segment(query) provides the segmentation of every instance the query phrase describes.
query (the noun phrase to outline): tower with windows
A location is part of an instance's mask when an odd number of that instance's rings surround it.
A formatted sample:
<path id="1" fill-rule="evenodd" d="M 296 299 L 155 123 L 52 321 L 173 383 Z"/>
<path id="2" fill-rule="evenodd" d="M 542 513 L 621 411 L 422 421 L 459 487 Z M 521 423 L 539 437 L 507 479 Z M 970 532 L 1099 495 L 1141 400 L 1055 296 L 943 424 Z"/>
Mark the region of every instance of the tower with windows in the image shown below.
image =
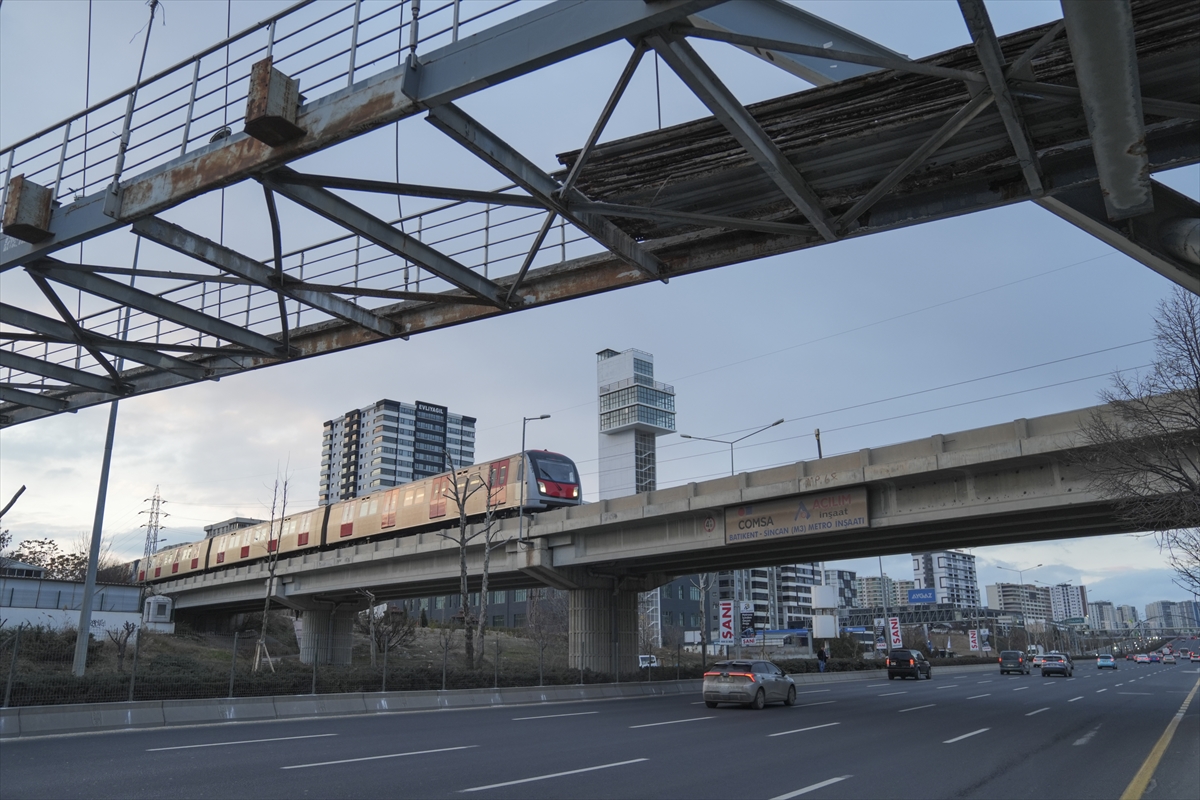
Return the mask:
<path id="1" fill-rule="evenodd" d="M 599 496 L 601 500 L 651 491 L 656 488 L 656 437 L 675 431 L 675 392 L 672 386 L 654 380 L 653 355 L 632 349 L 623 352 L 607 349 L 598 353 L 599 434 Z"/>

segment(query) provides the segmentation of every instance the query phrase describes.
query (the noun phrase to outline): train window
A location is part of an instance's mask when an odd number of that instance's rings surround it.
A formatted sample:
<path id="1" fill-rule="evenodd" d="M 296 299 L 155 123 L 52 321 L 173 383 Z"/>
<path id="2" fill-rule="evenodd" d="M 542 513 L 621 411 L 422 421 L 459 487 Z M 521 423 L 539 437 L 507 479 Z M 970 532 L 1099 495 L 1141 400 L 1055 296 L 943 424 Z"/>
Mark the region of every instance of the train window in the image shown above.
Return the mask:
<path id="1" fill-rule="evenodd" d="M 406 508 L 412 505 L 415 494 L 414 490 L 410 489 L 404 492 L 403 505 Z"/>
<path id="2" fill-rule="evenodd" d="M 572 484 L 578 483 L 574 463 L 562 456 L 556 454 L 543 452 L 530 452 L 529 457 L 533 464 L 534 472 L 538 479 L 559 483 Z"/>
<path id="3" fill-rule="evenodd" d="M 225 559 L 225 551 L 221 551 L 217 553 L 216 563 L 223 563 Z"/>
<path id="4" fill-rule="evenodd" d="M 297 546 L 304 546 L 308 544 L 309 538 L 309 532 L 305 532 L 298 535 L 297 540 Z"/>
<path id="5" fill-rule="evenodd" d="M 370 515 L 374 515 L 378 513 L 378 498 L 372 497 L 370 504 Z"/>

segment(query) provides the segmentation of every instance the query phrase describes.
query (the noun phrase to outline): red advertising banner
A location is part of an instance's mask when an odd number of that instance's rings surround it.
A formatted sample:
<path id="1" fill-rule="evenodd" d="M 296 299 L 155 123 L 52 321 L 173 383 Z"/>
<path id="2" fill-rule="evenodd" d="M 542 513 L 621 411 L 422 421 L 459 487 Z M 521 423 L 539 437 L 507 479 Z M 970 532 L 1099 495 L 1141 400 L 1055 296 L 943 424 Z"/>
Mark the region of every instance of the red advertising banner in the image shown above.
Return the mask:
<path id="1" fill-rule="evenodd" d="M 719 601 L 719 633 L 717 641 L 718 644 L 731 645 L 735 643 L 734 613 L 734 605 L 733 601 Z"/>
<path id="2" fill-rule="evenodd" d="M 977 651 L 980 649 L 978 631 L 976 630 L 968 630 L 970 647 L 971 651 Z"/>
<path id="3" fill-rule="evenodd" d="M 895 649 L 903 646 L 903 642 L 901 634 L 900 622 L 898 617 L 891 617 L 888 621 L 888 626 L 890 635 L 891 645 Z"/>

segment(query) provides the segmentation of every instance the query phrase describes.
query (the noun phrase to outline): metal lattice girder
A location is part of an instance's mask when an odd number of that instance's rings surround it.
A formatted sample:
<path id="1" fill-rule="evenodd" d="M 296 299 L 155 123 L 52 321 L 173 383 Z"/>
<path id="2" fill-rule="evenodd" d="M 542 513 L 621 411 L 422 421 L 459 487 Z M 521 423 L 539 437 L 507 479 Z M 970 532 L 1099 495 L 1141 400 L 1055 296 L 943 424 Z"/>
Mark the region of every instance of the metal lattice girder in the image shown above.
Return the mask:
<path id="1" fill-rule="evenodd" d="M 245 348 L 276 357 L 286 357 L 286 353 L 278 341 L 163 298 L 96 274 L 82 271 L 57 269 L 58 263 L 55 259 L 44 257 L 33 261 L 27 268 L 57 282 L 148 313 Z"/>
<path id="2" fill-rule="evenodd" d="M 834 241 L 838 238 L 828 212 L 808 183 L 745 108 L 707 65 L 683 39 L 655 34 L 647 38 L 648 42 L 744 148 L 805 217 L 809 220 L 826 241 Z"/>
<path id="3" fill-rule="evenodd" d="M 5 303 L 0 303 L 0 322 L 44 335 L 53 341 L 91 347 L 114 356 L 175 373 L 192 381 L 202 380 L 208 377 L 208 371 L 203 367 L 155 350 L 147 349 L 86 331 L 78 331 L 67 324 Z"/>
<path id="4" fill-rule="evenodd" d="M 394 254 L 412 261 L 430 272 L 477 297 L 484 299 L 501 308 L 506 307 L 505 293 L 498 285 L 444 254 L 399 230 L 328 190 L 313 186 L 300 185 L 288 183 L 291 170 L 282 168 L 259 178 L 264 185 L 302 206 L 357 234 Z"/>
<path id="5" fill-rule="evenodd" d="M 493 192 L 354 178 L 293 172 L 286 179 L 292 185 L 312 186 L 330 189 L 338 189 L 449 200 L 453 201 L 482 203 L 498 206 L 510 206 L 530 208 L 542 208 L 542 204 L 528 196 L 501 192 Z"/>
<path id="6" fill-rule="evenodd" d="M 148 217 L 133 224 L 133 231 L 146 239 L 267 288 L 280 290 L 287 296 L 339 318 L 349 321 L 387 337 L 395 336 L 397 331 L 390 321 L 339 297 L 314 289 L 299 281 L 285 281 L 280 288 L 271 269 L 241 253 L 156 217 Z"/>
<path id="7" fill-rule="evenodd" d="M 52 363 L 0 348 L 0 367 L 5 367 L 34 375 L 38 375 L 72 385 L 113 395 L 121 395 L 125 393 L 124 388 L 117 381 L 78 369 Z"/>
<path id="8" fill-rule="evenodd" d="M 7 387 L 0 386 L 0 401 L 28 406 L 42 410 L 57 413 L 70 410 L 66 401 L 41 394 L 33 393 Z"/>
<path id="9" fill-rule="evenodd" d="M 1106 199 L 1100 186 L 1095 184 L 1048 196 L 1037 201 L 1039 205 L 1103 241 L 1191 292 L 1200 295 L 1200 263 L 1186 260 L 1176 253 L 1165 239 L 1173 225 L 1189 220 L 1200 220 L 1200 203 L 1155 181 L 1151 181 L 1154 210 L 1116 225 L 1108 219 Z"/>
<path id="10" fill-rule="evenodd" d="M 904 56 L 858 34 L 779 0 L 752 3 L 738 2 L 725 3 L 692 15 L 689 20 L 695 28 L 712 32 L 717 39 L 725 33 L 752 38 L 767 37 L 798 44 L 803 48 L 763 46 L 761 42 L 724 40 L 737 45 L 746 52 L 817 85 L 828 84 L 871 72 L 880 67 L 891 67 L 906 60 Z M 839 55 L 866 56 L 869 60 L 835 60 L 830 53 L 835 50 Z"/>
<path id="11" fill-rule="evenodd" d="M 997 107 L 1017 156 L 1021 168 L 1031 193 L 1035 198 L 1044 195 L 1045 190 L 1041 167 L 1019 107 L 1008 86 L 1004 68 L 1005 59 L 985 6 L 983 0 L 959 0 L 961 11 L 973 40 L 985 75 L 996 100 Z"/>
<path id="12" fill-rule="evenodd" d="M 575 201 L 587 202 L 587 198 L 575 189 L 570 189 L 562 199 L 558 195 L 560 184 L 490 131 L 453 104 L 447 104 L 430 110 L 428 121 L 523 188 L 540 201 L 549 209 L 562 216 L 594 238 L 621 259 L 643 271 L 649 277 L 665 280 L 666 276 L 661 262 L 608 220 L 596 214 L 572 211 L 569 204 Z"/>
<path id="13" fill-rule="evenodd" d="M 603 0 L 558 0 L 417 58 L 412 76 L 406 63 L 354 84 L 351 88 L 309 102 L 298 110 L 296 124 L 308 133 L 302 139 L 274 148 L 240 132 L 122 182 L 119 206 L 112 217 L 105 212 L 106 190 L 53 210 L 50 226 L 53 238 L 36 245 L 0 235 L 0 271 L 24 264 L 34 255 L 52 252 L 121 228 L 137 219 L 171 208 L 190 198 L 255 175 L 410 116 L 617 41 L 637 39 L 649 31 L 679 21 L 716 4 L 721 0 Z"/>
<path id="14" fill-rule="evenodd" d="M 1069 43 L 1108 217 L 1114 221 L 1152 212 L 1153 204 L 1141 93 L 1132 15 L 1129 0 L 1061 0 Z"/>

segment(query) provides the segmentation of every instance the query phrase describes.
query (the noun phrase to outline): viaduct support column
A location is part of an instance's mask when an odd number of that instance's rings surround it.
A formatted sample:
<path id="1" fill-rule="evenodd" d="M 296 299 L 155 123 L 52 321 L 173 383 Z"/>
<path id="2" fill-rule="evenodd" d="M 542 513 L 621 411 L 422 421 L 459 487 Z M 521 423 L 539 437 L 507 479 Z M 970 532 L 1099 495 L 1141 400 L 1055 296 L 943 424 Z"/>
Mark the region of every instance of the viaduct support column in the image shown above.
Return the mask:
<path id="1" fill-rule="evenodd" d="M 315 659 L 317 664 L 345 666 L 351 664 L 352 630 L 356 613 L 354 609 L 333 607 L 302 610 L 302 628 L 300 638 L 300 661 L 305 664 L 313 664 Z"/>
<path id="2" fill-rule="evenodd" d="M 578 588 L 569 590 L 569 657 L 572 668 L 613 675 L 631 672 L 637 669 L 637 621 L 638 591 L 623 589 L 615 592 L 610 588 Z"/>

